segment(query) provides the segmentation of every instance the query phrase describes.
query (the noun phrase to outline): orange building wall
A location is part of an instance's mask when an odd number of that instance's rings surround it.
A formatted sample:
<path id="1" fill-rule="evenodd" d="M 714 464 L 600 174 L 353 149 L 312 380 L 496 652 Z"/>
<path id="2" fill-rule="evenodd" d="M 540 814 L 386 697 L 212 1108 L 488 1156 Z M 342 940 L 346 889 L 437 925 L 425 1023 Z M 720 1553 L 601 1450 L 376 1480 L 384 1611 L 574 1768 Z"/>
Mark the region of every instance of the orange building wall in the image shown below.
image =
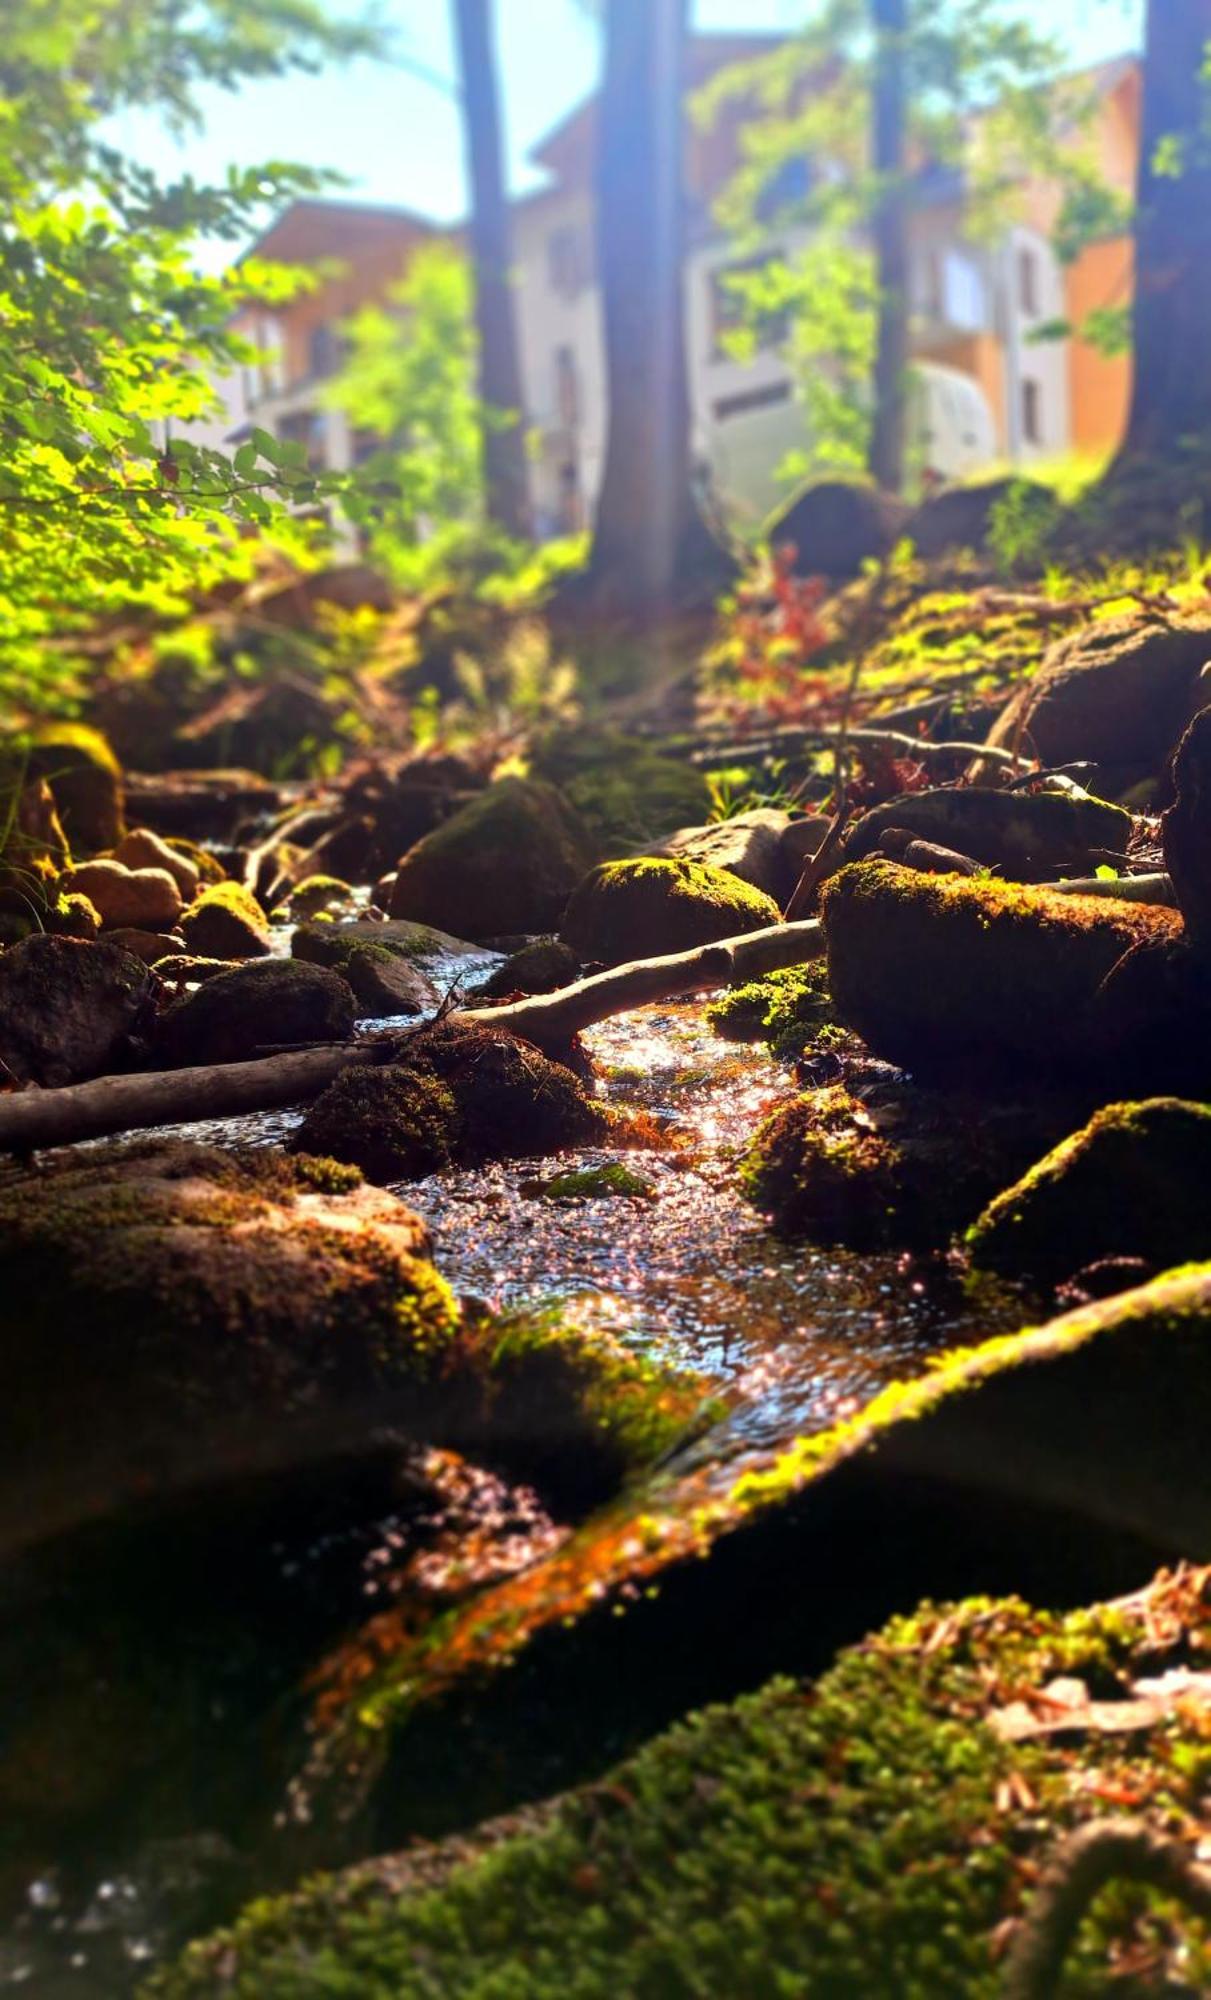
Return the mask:
<path id="1" fill-rule="evenodd" d="M 1134 248 L 1130 238 L 1119 238 L 1090 246 L 1068 272 L 1068 313 L 1075 332 L 1070 346 L 1070 384 L 1073 450 L 1083 455 L 1098 456 L 1114 452 L 1123 439 L 1129 410 L 1134 367 L 1129 353 L 1107 357 L 1080 337 L 1079 329 L 1092 312 L 1109 307 L 1122 307 L 1131 303 L 1134 281 Z"/>

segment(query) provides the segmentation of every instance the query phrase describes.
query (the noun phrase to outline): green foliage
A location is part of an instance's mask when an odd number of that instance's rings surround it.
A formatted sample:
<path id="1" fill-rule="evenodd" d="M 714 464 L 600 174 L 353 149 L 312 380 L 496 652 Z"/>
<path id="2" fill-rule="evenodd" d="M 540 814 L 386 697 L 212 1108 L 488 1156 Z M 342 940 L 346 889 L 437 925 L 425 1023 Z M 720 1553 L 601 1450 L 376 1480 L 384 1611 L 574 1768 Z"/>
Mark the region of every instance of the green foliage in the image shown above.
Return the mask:
<path id="1" fill-rule="evenodd" d="M 1037 573 L 1043 566 L 1046 552 L 1060 520 L 1062 509 L 1056 495 L 1027 480 L 1014 483 L 991 510 L 988 533 L 988 547 L 999 570 L 1009 577 L 1021 570 Z"/>
<path id="2" fill-rule="evenodd" d="M 220 280 L 200 277 L 190 259 L 197 235 L 239 240 L 268 203 L 322 184 L 315 171 L 280 164 L 230 171 L 221 185 L 163 184 L 114 148 L 112 118 L 129 107 L 159 107 L 178 130 L 197 122 L 198 88 L 273 75 L 372 45 L 364 30 L 334 28 L 314 0 L 272 0 L 254 12 L 222 0 L 203 0 L 185 13 L 154 0 L 16 0 L 5 20 L 4 115 L 0 125 L 0 600 L 0 703 L 53 708 L 71 688 L 72 661 L 53 642 L 95 621 L 136 607 L 185 611 L 188 594 L 250 567 L 251 548 L 240 532 L 284 523 L 279 497 L 306 498 L 315 488 L 299 451 L 258 434 L 234 459 L 171 434 L 213 406 L 207 371 L 237 365 L 247 350 L 229 326 L 234 310 L 249 297 L 282 298 L 301 281 L 253 261 Z"/>
<path id="3" fill-rule="evenodd" d="M 310 1882 L 297 1896 L 253 1904 L 234 1929 L 194 1949 L 147 1990 L 164 2000 L 415 2000 L 445 1992 L 466 2000 L 665 1999 L 672 1995 L 819 1996 L 819 2000 L 991 2000 L 1002 1988 L 1005 1923 L 1021 1917 L 1055 1841 L 1125 1797 L 1156 1826 L 1181 1824 L 1199 1810 L 1208 1752 L 1193 1703 L 1129 1737 L 1051 1735 L 1009 1745 L 986 1725 L 991 1710 L 1062 1677 L 1120 1697 L 1150 1668 L 1150 1605 L 1053 1615 L 1014 1601 L 973 1600 L 959 1607 L 926 1606 L 845 1655 L 812 1689 L 783 1678 L 735 1703 L 694 1714 L 644 1748 L 602 1783 L 527 1815 L 522 1832 L 421 1854 L 415 1874 L 367 1868 Z M 1106 1994 L 1109 1956 L 1177 1966 L 1193 1991 L 1211 1975 L 1206 1929 L 1147 1892 L 1121 1888 L 1098 1899 L 1070 1953 L 1063 1991 L 1078 2000 Z M 1179 1580 L 1160 1580 L 1154 1602 L 1176 1636 L 1205 1637 L 1205 1610 L 1181 1604 Z"/>
<path id="4" fill-rule="evenodd" d="M 747 261 L 727 282 L 744 307 L 744 323 L 728 341 L 742 355 L 780 328 L 799 383 L 809 445 L 788 455 L 781 472 L 788 479 L 864 466 L 871 427 L 871 385 L 880 302 L 867 232 L 890 186 L 871 166 L 869 139 L 878 49 L 868 0 L 819 0 L 801 34 L 715 78 L 697 100 L 698 121 L 709 125 L 726 105 L 743 111 L 739 166 L 716 211 Z M 910 0 L 908 31 L 900 50 L 909 115 L 909 156 L 963 172 L 968 233 L 975 237 L 999 233 L 1020 207 L 1023 188 L 1043 173 L 1060 185 L 1061 205 L 1056 238 L 1059 255 L 1073 259 L 1088 242 L 1126 227 L 1127 206 L 1107 188 L 1083 144 L 1083 128 L 1093 105 L 1086 92 L 1055 84 L 1059 49 L 990 0 Z M 788 228 L 811 230 L 809 250 L 788 256 L 781 240 Z M 808 185 L 790 194 L 807 161 Z M 912 174 L 904 191 L 912 201 Z"/>
<path id="5" fill-rule="evenodd" d="M 721 1038 L 741 1042 L 765 1041 L 775 1055 L 790 1059 L 799 1054 L 833 1021 L 826 966 L 818 963 L 786 968 L 732 990 L 708 1008 L 708 1019 Z"/>
<path id="6" fill-rule="evenodd" d="M 419 253 L 385 305 L 364 307 L 349 324 L 350 354 L 346 367 L 328 390 L 328 400 L 364 429 L 386 441 L 363 462 L 344 503 L 350 518 L 366 532 L 372 557 L 406 588 L 423 585 L 485 540 L 482 444 L 485 415 L 476 391 L 477 343 L 473 315 L 473 282 L 467 259 L 448 247 L 436 246 Z"/>

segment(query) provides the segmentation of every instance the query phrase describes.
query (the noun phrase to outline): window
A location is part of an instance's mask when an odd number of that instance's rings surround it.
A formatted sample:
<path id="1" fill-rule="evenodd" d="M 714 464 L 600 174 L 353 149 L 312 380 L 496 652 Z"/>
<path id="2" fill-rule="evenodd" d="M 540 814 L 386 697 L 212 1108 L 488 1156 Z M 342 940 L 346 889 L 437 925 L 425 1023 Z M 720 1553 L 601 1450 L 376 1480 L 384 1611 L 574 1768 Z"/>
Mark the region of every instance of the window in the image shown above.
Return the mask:
<path id="1" fill-rule="evenodd" d="M 792 391 L 789 381 L 719 399 L 715 404 L 713 413 L 717 423 L 723 423 L 731 419 L 763 409 L 786 404 L 791 400 Z"/>
<path id="2" fill-rule="evenodd" d="M 329 324 L 319 323 L 310 330 L 308 338 L 308 379 L 321 379 L 334 373 L 339 365 L 341 344 L 333 328 Z"/>
<path id="3" fill-rule="evenodd" d="M 555 350 L 555 404 L 559 425 L 565 429 L 573 429 L 580 423 L 580 406 L 579 383 L 575 352 L 571 346 L 563 345 Z"/>
<path id="4" fill-rule="evenodd" d="M 588 232 L 572 225 L 565 225 L 553 231 L 547 238 L 548 280 L 552 290 L 565 299 L 574 299 L 593 282 L 593 260 Z"/>
<path id="5" fill-rule="evenodd" d="M 1031 444 L 1043 443 L 1042 394 L 1039 382 L 1027 378 L 1022 384 L 1022 428 L 1025 441 Z"/>
<path id="6" fill-rule="evenodd" d="M 1033 250 L 1023 248 L 1018 255 L 1018 282 L 1019 306 L 1023 315 L 1036 319 L 1040 313 L 1038 260 Z"/>
<path id="7" fill-rule="evenodd" d="M 979 263 L 965 251 L 936 247 L 927 251 L 920 266 L 917 287 L 921 310 L 928 320 L 962 331 L 980 331 L 987 323 L 987 308 L 984 278 Z"/>
<path id="8" fill-rule="evenodd" d="M 302 443 L 307 449 L 309 464 L 320 469 L 326 464 L 325 441 L 325 420 L 322 413 L 305 410 L 289 413 L 281 418 L 276 426 L 278 438 L 284 443 Z"/>

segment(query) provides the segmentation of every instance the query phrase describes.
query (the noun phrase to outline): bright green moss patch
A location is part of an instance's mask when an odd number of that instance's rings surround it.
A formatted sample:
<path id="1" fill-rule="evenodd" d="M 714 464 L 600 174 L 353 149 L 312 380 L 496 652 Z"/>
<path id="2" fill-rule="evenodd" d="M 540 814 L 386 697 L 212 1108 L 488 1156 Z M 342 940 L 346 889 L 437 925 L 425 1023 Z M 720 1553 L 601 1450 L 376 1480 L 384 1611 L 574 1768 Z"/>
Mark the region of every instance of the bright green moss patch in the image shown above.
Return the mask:
<path id="1" fill-rule="evenodd" d="M 780 970 L 728 992 L 707 1009 L 707 1019 L 722 1038 L 738 1042 L 765 1041 L 774 1055 L 789 1058 L 799 1054 L 834 1019 L 826 967 L 820 962 Z"/>
<path id="2" fill-rule="evenodd" d="M 1170 1098 L 1108 1106 L 993 1201 L 967 1235 L 975 1263 L 990 1268 L 1028 1272 L 1058 1281 L 1106 1257 L 1142 1257 L 1157 1268 L 1211 1254 L 1211 1215 L 1207 1195 L 1211 1180 L 1211 1107 Z"/>
<path id="3" fill-rule="evenodd" d="M 1064 1675 L 1112 1701 L 1158 1664 L 1154 1633 L 1164 1631 L 1162 1659 L 1203 1654 L 1211 1635 L 1199 1580 L 1161 1579 L 1147 1602 L 1054 1618 L 1013 1600 L 921 1609 L 845 1656 L 814 1688 L 779 1679 L 758 1694 L 689 1717 L 594 1786 L 536 1816 L 536 1829 L 476 1853 L 429 1851 L 309 1884 L 298 1896 L 254 1904 L 234 1930 L 196 1947 L 146 1990 L 158 2000 L 494 2000 L 617 2000 L 667 2000 L 670 1995 L 831 2000 L 995 2000 L 1006 1938 L 1027 1907 L 1038 1871 L 1059 1838 L 1122 1799 L 1160 1829 L 1201 1815 L 1211 1758 L 1197 1712 L 1187 1709 L 1130 1736 L 1001 1742 L 988 1717 Z M 1191 1991 L 1211 1981 L 1211 1952 L 1205 1930 L 1149 1894 L 1116 1888 L 1099 1900 L 1070 1957 L 1064 1995 L 1080 2000 L 1103 1996 L 1112 1962 L 1145 1947 Z"/>
<path id="4" fill-rule="evenodd" d="M 270 945 L 267 918 L 256 897 L 239 883 L 225 881 L 204 886 L 181 920 L 179 927 L 191 953 L 204 957 L 239 959 L 269 955 Z"/>
<path id="5" fill-rule="evenodd" d="M 564 916 L 564 939 L 586 960 L 599 960 L 609 964 L 671 954 L 779 924 L 782 914 L 771 898 L 727 871 L 705 864 L 675 859 L 643 858 L 602 864 L 580 883 Z"/>
<path id="6" fill-rule="evenodd" d="M 535 1191 L 550 1199 L 595 1200 L 617 1198 L 655 1199 L 655 1190 L 651 1183 L 620 1162 L 612 1162 L 601 1166 L 565 1172 L 538 1184 Z"/>

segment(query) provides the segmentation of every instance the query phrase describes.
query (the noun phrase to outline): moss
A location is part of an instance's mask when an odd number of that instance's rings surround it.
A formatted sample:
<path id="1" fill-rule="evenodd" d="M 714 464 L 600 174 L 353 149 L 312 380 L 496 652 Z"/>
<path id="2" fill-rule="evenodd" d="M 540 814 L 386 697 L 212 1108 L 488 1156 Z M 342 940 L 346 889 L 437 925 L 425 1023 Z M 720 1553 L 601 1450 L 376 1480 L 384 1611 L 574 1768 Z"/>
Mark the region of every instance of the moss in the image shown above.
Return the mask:
<path id="1" fill-rule="evenodd" d="M 652 1184 L 620 1162 L 612 1162 L 602 1166 L 572 1171 L 556 1175 L 538 1185 L 535 1191 L 550 1199 L 592 1200 L 618 1198 L 655 1199 L 656 1192 Z"/>
<path id="2" fill-rule="evenodd" d="M 1156 1269 L 1211 1255 L 1211 1222 L 1205 1194 L 1211 1178 L 1211 1107 L 1160 1099 L 1108 1106 L 993 1201 L 970 1230 L 967 1241 L 976 1263 L 987 1268 L 1027 1272 L 1056 1282 L 1108 1257 L 1143 1258 Z"/>
<path id="3" fill-rule="evenodd" d="M 399 1046 L 397 1060 L 387 1068 L 352 1069 L 339 1076 L 310 1110 L 296 1141 L 305 1151 L 318 1150 L 355 1163 L 372 1179 L 388 1182 L 420 1178 L 447 1165 L 546 1153 L 606 1135 L 610 1123 L 572 1074 L 505 1030 L 444 1023 L 410 1034 Z"/>
<path id="4" fill-rule="evenodd" d="M 708 780 L 687 763 L 662 754 L 644 739 L 626 737 L 613 730 L 565 732 L 547 739 L 534 759 L 535 774 L 556 784 L 585 824 L 598 854 L 610 857 L 622 855 L 645 844 L 658 842 L 681 828 L 708 820 L 712 803 Z"/>
<path id="5" fill-rule="evenodd" d="M 80 724 L 56 723 L 43 725 L 26 740 L 29 774 L 48 782 L 67 836 L 76 854 L 95 854 L 113 847 L 121 839 L 124 827 L 124 803 L 121 769 L 106 738 L 97 730 Z"/>
<path id="6" fill-rule="evenodd" d="M 592 859 L 592 849 L 580 820 L 552 786 L 510 777 L 491 786 L 408 851 L 399 864 L 391 901 L 391 916 L 438 925 L 472 940 L 553 930 L 560 920 L 566 900 Z"/>
<path id="7" fill-rule="evenodd" d="M 540 2000 L 573 1990 L 585 2000 L 665 2000 L 670 1994 L 811 1995 L 822 2000 L 995 2000 L 1007 1927 L 1022 1918 L 1043 1863 L 1064 1833 L 1105 1812 L 1105 1798 L 1130 1796 L 1133 1811 L 1162 1831 L 1200 1815 L 1208 1752 L 1199 1717 L 1190 1708 L 1127 1738 L 1093 1738 L 1078 1756 L 1063 1738 L 1007 1745 L 987 1725 L 988 1712 L 1016 1692 L 1039 1690 L 1057 1677 L 1083 1680 L 1111 1699 L 1155 1665 L 1152 1603 L 1178 1642 L 1207 1645 L 1209 1617 L 1196 1592 L 1161 1578 L 1153 1597 L 1126 1611 L 1104 1607 L 1057 1617 L 1012 1599 L 920 1608 L 843 1657 L 813 1688 L 783 1677 L 753 1696 L 690 1716 L 596 1785 L 533 1815 L 527 1831 L 415 1854 L 309 1883 L 298 1895 L 254 1904 L 234 1929 L 196 1947 L 147 1989 L 160 2000 L 397 2000 L 446 1993 L 474 2000 L 513 1993 Z M 1207 1929 L 1154 1896 L 1118 1889 L 1099 1898 L 1069 1957 L 1064 1990 L 1078 2000 L 1104 1995 L 1111 1956 L 1154 1960 L 1190 1991 L 1211 1981 Z"/>
<path id="8" fill-rule="evenodd" d="M 579 960 L 569 947 L 552 938 L 537 940 L 511 956 L 479 990 L 479 999 L 507 998 L 517 994 L 527 995 L 549 993 L 574 982 L 579 974 Z"/>
<path id="9" fill-rule="evenodd" d="M 723 869 L 678 859 L 643 858 L 602 864 L 581 883 L 569 904 L 564 919 L 564 939 L 587 960 L 600 960 L 610 964 L 679 952 L 780 923 L 782 915 L 772 899 Z"/>
<path id="10" fill-rule="evenodd" d="M 819 1034 L 820 1030 L 834 1022 L 826 967 L 818 963 L 787 968 L 734 989 L 708 1007 L 706 1018 L 723 1039 L 739 1042 L 765 1041 L 774 1055 L 787 1059 L 800 1054 Z"/>
<path id="11" fill-rule="evenodd" d="M 268 925 L 263 909 L 251 892 L 237 883 L 226 881 L 205 886 L 182 918 L 179 927 L 192 954 L 204 957 L 239 959 L 269 955 L 270 947 Z"/>
<path id="12" fill-rule="evenodd" d="M 306 919 L 347 907 L 351 903 L 355 892 L 347 882 L 327 875 L 312 875 L 300 882 L 290 893 L 289 904 L 291 914 L 294 919 Z"/>
<path id="13" fill-rule="evenodd" d="M 451 1164 L 461 1131 L 458 1105 L 452 1093 L 430 1076 L 412 1067 L 357 1068 L 341 1074 L 309 1109 L 295 1141 L 305 1152 L 330 1152 L 355 1165 L 373 1182 L 382 1184 L 422 1178 Z"/>
<path id="14" fill-rule="evenodd" d="M 200 882 L 204 885 L 219 885 L 228 879 L 222 865 L 214 853 L 197 842 L 181 836 L 161 836 L 174 852 L 192 863 L 198 870 Z"/>
<path id="15" fill-rule="evenodd" d="M 1136 946 L 1160 952 L 1181 938 L 1183 924 L 1175 911 L 987 880 L 925 876 L 884 861 L 847 866 L 823 889 L 822 910 L 827 935 L 829 975 L 837 1015 L 880 1055 L 907 1067 L 986 1074 L 998 1065 L 1068 1075 L 1106 1061 L 1094 1010 L 1107 977 Z"/>
<path id="16" fill-rule="evenodd" d="M 46 930 L 52 934 L 92 942 L 98 937 L 101 927 L 101 919 L 95 907 L 87 897 L 79 893 L 59 893 L 48 907 L 43 920 Z"/>
<path id="17" fill-rule="evenodd" d="M 1211 1541 L 1202 1413 L 1211 1363 L 1211 1266 L 1198 1266 L 1026 1333 L 994 1339 L 889 1387 L 857 1415 L 804 1438 L 723 1488 L 715 1468 L 685 1463 L 624 1496 L 526 1574 L 493 1587 L 419 1636 L 414 1627 L 377 1632 L 372 1648 L 356 1642 L 316 1675 L 316 1751 L 297 1789 L 313 1823 L 373 1810 L 380 1836 L 398 1839 L 434 1822 L 432 1801 L 476 1753 L 488 1760 L 475 1796 L 482 1814 L 501 1810 L 522 1794 L 533 1765 L 532 1716 L 543 1713 L 545 1766 L 552 1789 L 600 1765 L 602 1743 L 635 1744 L 689 1703 L 732 1691 L 779 1664 L 821 1667 L 837 1649 L 928 1592 L 1022 1585 L 1070 1601 L 1073 1590 L 1128 1591 L 1156 1560 L 1198 1555 Z"/>
<path id="18" fill-rule="evenodd" d="M 426 1231 L 406 1208 L 334 1171 L 265 1151 L 239 1156 L 195 1144 L 152 1142 L 49 1157 L 39 1174 L 12 1178 L 0 1188 L 0 1269 L 3 1273 L 3 1490 L 0 1494 L 0 1541 L 16 1506 L 22 1533 L 36 1531 L 41 1511 L 51 1518 L 94 1507 L 100 1512 L 143 1483 L 170 1488 L 208 1471 L 272 1464 L 278 1451 L 338 1451 L 349 1435 L 361 1438 L 367 1410 L 413 1404 L 458 1333 L 458 1316 L 448 1289 L 425 1260 Z"/>

